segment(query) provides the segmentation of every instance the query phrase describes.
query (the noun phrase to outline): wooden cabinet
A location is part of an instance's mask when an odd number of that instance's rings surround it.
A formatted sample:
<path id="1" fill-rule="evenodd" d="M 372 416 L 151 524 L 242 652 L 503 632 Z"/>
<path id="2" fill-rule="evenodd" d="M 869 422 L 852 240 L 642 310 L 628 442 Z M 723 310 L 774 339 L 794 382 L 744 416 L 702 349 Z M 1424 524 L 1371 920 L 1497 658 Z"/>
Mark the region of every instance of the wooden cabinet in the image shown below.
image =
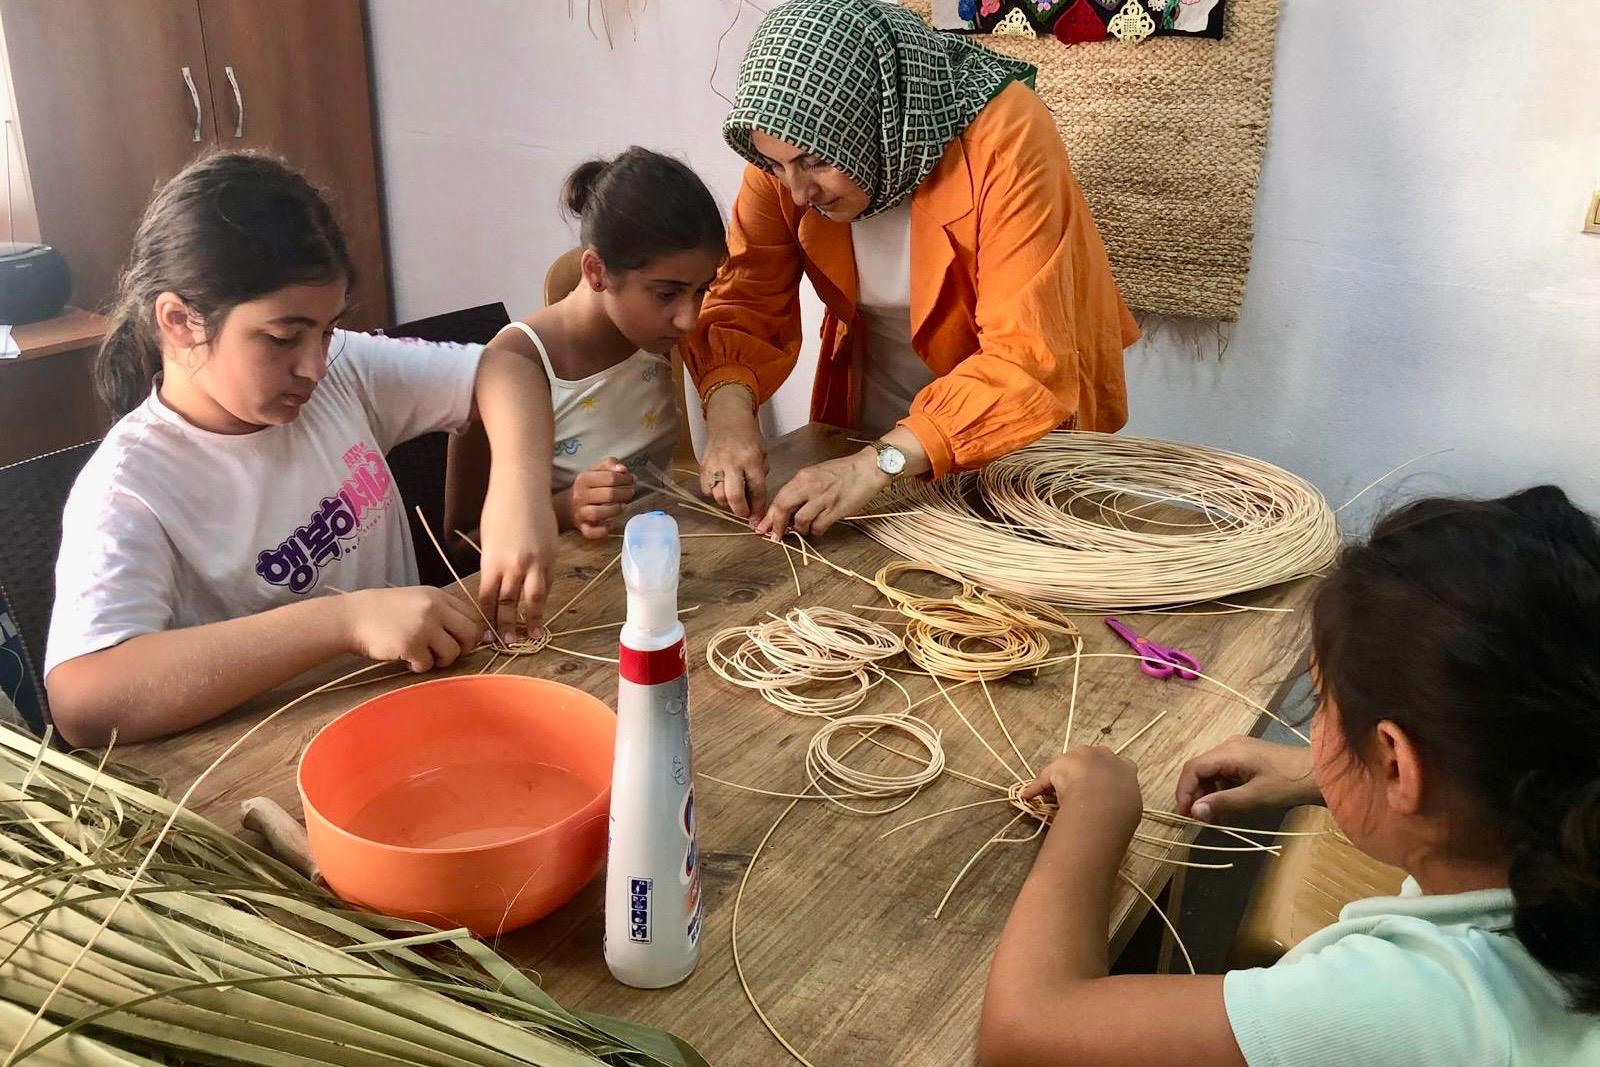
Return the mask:
<path id="1" fill-rule="evenodd" d="M 222 147 L 257 146 L 290 160 L 328 193 L 344 231 L 358 275 L 347 322 L 366 329 L 391 325 L 366 50 L 361 5 L 355 0 L 199 0 L 218 141 Z"/>
<path id="2" fill-rule="evenodd" d="M 72 304 L 98 308 L 112 293 L 142 209 L 155 187 L 213 142 L 199 7 L 179 0 L 8 0 L 0 9 L 19 124 L 43 240 L 56 246 L 66 257 L 74 279 Z"/>
<path id="3" fill-rule="evenodd" d="M 363 15 L 359 0 L 0 0 L 0 17 L 20 130 L 43 240 L 61 249 L 74 275 L 73 304 L 99 308 L 111 297 L 139 215 L 153 190 L 194 157 L 215 148 L 260 148 L 281 155 L 326 190 L 347 237 L 358 275 L 348 325 L 368 329 L 391 323 Z"/>

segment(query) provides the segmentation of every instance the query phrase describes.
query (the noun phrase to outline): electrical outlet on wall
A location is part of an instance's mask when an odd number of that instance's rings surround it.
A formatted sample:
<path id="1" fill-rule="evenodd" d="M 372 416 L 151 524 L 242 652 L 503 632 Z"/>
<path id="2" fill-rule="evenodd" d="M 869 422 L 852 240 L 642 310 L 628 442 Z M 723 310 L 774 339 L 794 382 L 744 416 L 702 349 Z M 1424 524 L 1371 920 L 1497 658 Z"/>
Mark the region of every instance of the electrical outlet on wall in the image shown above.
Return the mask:
<path id="1" fill-rule="evenodd" d="M 1600 234 L 1600 190 L 1592 193 L 1587 212 L 1584 217 L 1583 232 L 1590 234 Z"/>

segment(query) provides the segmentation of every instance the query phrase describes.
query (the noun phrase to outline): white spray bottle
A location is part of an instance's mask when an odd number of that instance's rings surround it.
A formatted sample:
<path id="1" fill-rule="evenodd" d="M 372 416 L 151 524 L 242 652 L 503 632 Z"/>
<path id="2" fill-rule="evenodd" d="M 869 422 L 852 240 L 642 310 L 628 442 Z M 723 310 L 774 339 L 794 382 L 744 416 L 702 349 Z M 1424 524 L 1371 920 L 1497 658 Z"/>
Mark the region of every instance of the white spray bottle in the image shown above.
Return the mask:
<path id="1" fill-rule="evenodd" d="M 605 962 L 616 980 L 637 988 L 662 988 L 686 979 L 698 961 L 703 910 L 695 830 L 684 629 L 677 616 L 680 545 L 676 521 L 657 510 L 631 518 L 626 524 L 621 564 L 627 592 L 627 618 L 621 632 L 617 727 L 610 813 L 610 831 L 605 902 Z"/>

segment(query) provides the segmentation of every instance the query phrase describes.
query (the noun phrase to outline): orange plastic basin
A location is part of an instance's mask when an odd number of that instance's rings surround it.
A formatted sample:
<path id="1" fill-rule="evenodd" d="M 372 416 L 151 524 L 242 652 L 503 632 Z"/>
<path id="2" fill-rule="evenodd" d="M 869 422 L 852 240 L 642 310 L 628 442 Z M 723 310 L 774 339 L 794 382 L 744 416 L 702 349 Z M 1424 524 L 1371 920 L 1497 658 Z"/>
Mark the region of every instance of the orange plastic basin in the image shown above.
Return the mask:
<path id="1" fill-rule="evenodd" d="M 507 675 L 445 678 L 386 693 L 356 707 L 318 732 L 302 756 L 298 778 L 311 852 L 329 886 L 343 899 L 383 913 L 447 928 L 461 925 L 488 936 L 533 922 L 569 901 L 604 863 L 616 718 L 610 707 L 589 694 L 555 681 Z"/>

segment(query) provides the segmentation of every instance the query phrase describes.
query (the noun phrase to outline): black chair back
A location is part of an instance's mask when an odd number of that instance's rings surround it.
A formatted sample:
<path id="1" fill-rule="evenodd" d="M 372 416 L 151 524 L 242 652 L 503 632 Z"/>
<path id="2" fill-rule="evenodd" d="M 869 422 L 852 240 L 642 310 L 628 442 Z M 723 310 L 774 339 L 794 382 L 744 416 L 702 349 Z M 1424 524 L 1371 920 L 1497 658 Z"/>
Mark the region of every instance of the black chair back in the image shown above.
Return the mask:
<path id="1" fill-rule="evenodd" d="M 394 446 L 387 458 L 410 523 L 422 581 L 440 587 L 453 581 L 448 569 L 434 552 L 415 510 L 420 506 L 436 534 L 445 538 L 444 524 L 449 434 L 432 432 Z M 414 338 L 428 341 L 487 344 L 510 320 L 504 303 L 492 303 L 417 320 L 384 331 L 388 336 Z"/>
<path id="2" fill-rule="evenodd" d="M 19 632 L 23 653 L 24 677 L 37 695 L 38 708 L 19 698 L 19 707 L 30 727 L 41 734 L 49 717 L 42 672 L 54 594 L 54 572 L 62 535 L 62 513 L 73 483 L 100 442 L 92 441 L 0 468 L 0 598 Z"/>

